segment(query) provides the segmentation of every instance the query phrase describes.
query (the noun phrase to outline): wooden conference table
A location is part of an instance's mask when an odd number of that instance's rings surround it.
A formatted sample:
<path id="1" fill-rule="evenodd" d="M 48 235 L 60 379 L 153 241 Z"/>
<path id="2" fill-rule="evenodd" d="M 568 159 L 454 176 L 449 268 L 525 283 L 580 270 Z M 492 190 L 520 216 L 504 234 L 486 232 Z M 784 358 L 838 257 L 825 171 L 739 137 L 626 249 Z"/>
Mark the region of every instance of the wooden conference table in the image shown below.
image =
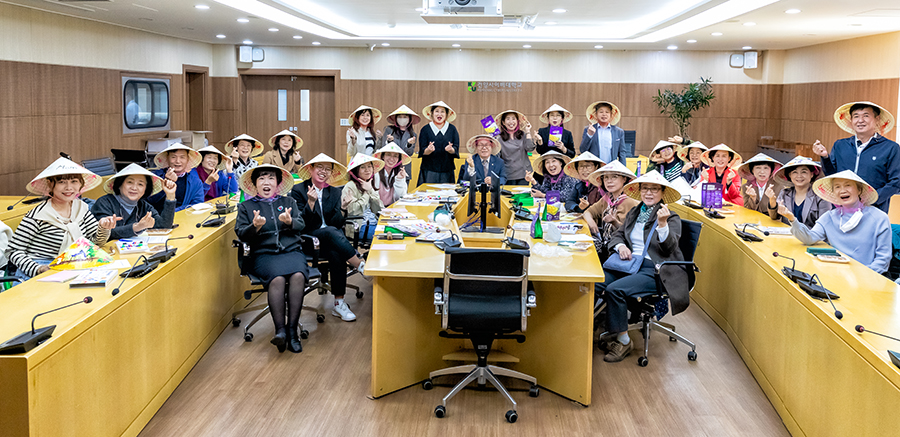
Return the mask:
<path id="1" fill-rule="evenodd" d="M 416 243 L 412 238 L 397 241 L 376 240 L 375 244 L 406 245 L 403 251 L 373 249 L 369 252 L 365 273 L 373 277 L 373 292 L 372 396 L 379 397 L 418 383 L 428 378 L 429 372 L 448 366 L 443 357 L 472 347 L 464 340 L 439 338 L 440 317 L 436 315 L 433 303 L 434 278 L 443 278 L 444 254 L 431 243 Z M 496 340 L 494 348 L 520 359 L 512 368 L 536 377 L 542 387 L 587 406 L 591 402 L 593 283 L 603 281 L 603 273 L 596 251 L 577 252 L 567 261 L 559 262 L 532 254 L 529 260 L 529 277 L 534 283 L 538 306 L 531 310 L 525 342 L 521 344 L 511 340 Z M 451 229 L 462 238 L 464 246 L 501 247 L 500 236 L 473 236 L 458 232 L 457 224 L 466 222 L 466 197 L 455 208 L 456 220 Z M 503 198 L 501 217 L 488 220 L 489 225 L 511 223 L 509 198 Z M 423 219 L 434 210 L 434 206 L 405 206 L 409 212 Z M 527 241 L 532 247 L 541 240 L 532 241 L 527 232 L 517 232 L 515 237 Z M 586 227 L 579 232 L 587 233 Z"/>
<path id="2" fill-rule="evenodd" d="M 175 222 L 181 225 L 168 236 L 172 238 L 193 234 L 193 240 L 174 240 L 168 245 L 178 248 L 177 255 L 143 278 L 125 280 L 117 297 L 110 294 L 122 278 L 104 288 L 70 289 L 67 284 L 28 281 L 0 294 L 0 342 L 29 330 L 32 317 L 36 314 L 92 296 L 94 302 L 75 306 L 37 318 L 36 327 L 57 325 L 52 338 L 25 354 L 0 357 L 0 434 L 7 437 L 72 435 L 83 436 L 136 436 L 230 322 L 232 311 L 243 306 L 242 292 L 249 285 L 239 274 L 233 248 L 235 212 L 226 216 L 226 222 L 218 228 L 198 228 L 194 226 L 209 216 L 182 211 L 175 214 Z M 138 255 L 117 256 L 110 242 L 103 246 L 116 258 L 136 260 Z"/>
<path id="3" fill-rule="evenodd" d="M 897 435 L 900 425 L 897 407 L 900 403 L 900 370 L 892 364 L 886 350 L 900 350 L 900 344 L 870 333 L 860 334 L 853 329 L 857 324 L 888 335 L 900 333 L 900 295 L 896 284 L 855 261 L 845 264 L 824 263 L 806 254 L 804 246 L 792 236 L 766 236 L 763 242 L 745 242 L 735 235 L 733 224 L 748 222 L 765 226 L 780 225 L 759 212 L 733 207 L 736 213 L 719 220 L 709 219 L 700 211 L 676 204 L 673 208 L 682 218 L 703 222 L 703 228 L 694 260 L 701 269 L 692 298 L 726 333 L 792 434 L 796 436 L 876 436 Z M 781 273 L 782 266 L 790 266 L 791 261 L 772 256 L 775 252 L 796 259 L 796 268 L 811 274 L 817 273 L 826 287 L 840 296 L 834 303 L 843 314 L 843 320 L 836 320 L 831 304 L 810 297 Z"/>
<path id="4" fill-rule="evenodd" d="M 20 203 L 16 204 L 16 202 L 22 199 L 22 196 L 0 196 L 0 221 L 1 221 L 12 229 L 15 230 L 24 215 L 36 205 L 33 204 L 26 204 Z M 25 200 L 34 199 L 37 196 L 28 196 Z M 15 205 L 11 211 L 6 208 Z"/>

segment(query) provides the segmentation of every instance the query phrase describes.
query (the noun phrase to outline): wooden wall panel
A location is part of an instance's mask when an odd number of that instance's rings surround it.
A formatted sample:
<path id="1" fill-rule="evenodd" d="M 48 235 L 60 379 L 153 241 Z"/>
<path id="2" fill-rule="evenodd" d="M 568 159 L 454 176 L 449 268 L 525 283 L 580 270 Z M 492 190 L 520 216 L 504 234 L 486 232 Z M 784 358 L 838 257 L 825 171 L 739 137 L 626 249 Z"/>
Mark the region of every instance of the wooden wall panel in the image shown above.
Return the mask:
<path id="1" fill-rule="evenodd" d="M 0 161 L 2 165 L 0 173 L 12 173 L 31 170 L 36 157 L 33 142 L 33 117 L 0 117 L 0 138 L 3 142 L 0 146 Z"/>
<path id="2" fill-rule="evenodd" d="M 14 62 L 0 62 L 0 117 L 15 117 L 30 116 L 34 114 L 32 92 L 35 64 Z"/>

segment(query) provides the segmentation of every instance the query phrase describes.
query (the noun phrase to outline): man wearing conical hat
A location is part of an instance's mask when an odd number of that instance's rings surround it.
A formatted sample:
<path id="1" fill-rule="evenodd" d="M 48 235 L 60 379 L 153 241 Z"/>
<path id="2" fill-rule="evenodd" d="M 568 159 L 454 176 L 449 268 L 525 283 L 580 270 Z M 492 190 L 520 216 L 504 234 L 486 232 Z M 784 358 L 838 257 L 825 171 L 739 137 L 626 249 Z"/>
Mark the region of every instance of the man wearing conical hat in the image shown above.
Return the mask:
<path id="1" fill-rule="evenodd" d="M 581 152 L 589 151 L 606 163 L 617 160 L 624 164 L 626 163 L 625 158 L 626 153 L 625 149 L 624 130 L 616 126 L 621 116 L 619 109 L 612 103 L 605 101 L 599 101 L 591 104 L 586 111 L 586 115 L 591 124 L 584 128 L 582 139 L 579 148 Z"/>
<path id="2" fill-rule="evenodd" d="M 895 125 L 895 119 L 888 111 L 876 104 L 869 102 L 853 102 L 841 106 L 835 111 L 834 118 L 840 128 L 855 135 L 835 141 L 830 153 L 820 141 L 816 140 L 813 146 L 813 152 L 822 158 L 822 164 L 825 175 L 829 175 L 850 169 L 877 190 L 878 200 L 874 206 L 888 213 L 891 197 L 900 191 L 900 150 L 898 144 L 884 137 Z"/>
<path id="3" fill-rule="evenodd" d="M 202 157 L 198 152 L 180 143 L 176 143 L 170 146 L 155 156 L 154 161 L 158 169 L 152 171 L 156 175 L 176 183 L 176 213 L 195 204 L 204 203 L 204 186 L 197 173 L 191 170 L 200 164 Z M 166 197 L 164 192 L 160 192 L 148 198 L 148 202 L 158 211 L 164 210 Z"/>

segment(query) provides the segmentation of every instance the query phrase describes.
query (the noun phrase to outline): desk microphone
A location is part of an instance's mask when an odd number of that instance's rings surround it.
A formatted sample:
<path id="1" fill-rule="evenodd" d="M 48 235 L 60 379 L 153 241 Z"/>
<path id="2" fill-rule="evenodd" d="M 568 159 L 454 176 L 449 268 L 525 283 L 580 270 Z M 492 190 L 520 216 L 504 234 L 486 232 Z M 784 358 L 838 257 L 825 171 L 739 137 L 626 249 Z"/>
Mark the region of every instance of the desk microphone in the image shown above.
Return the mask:
<path id="1" fill-rule="evenodd" d="M 690 195 L 683 195 L 682 198 L 684 204 L 693 209 L 697 209 L 701 210 L 704 209 L 703 206 L 693 201 Z"/>
<path id="2" fill-rule="evenodd" d="M 32 195 L 26 195 L 13 204 L 7 207 L 7 210 L 12 210 L 17 204 L 21 203 L 25 205 L 28 205 L 40 202 L 50 198 L 47 196 L 40 196 L 36 198 L 27 200 L 24 200 Z"/>
<path id="3" fill-rule="evenodd" d="M 49 326 L 35 329 L 35 322 L 38 317 L 47 314 L 66 308 L 83 303 L 88 304 L 93 300 L 91 296 L 87 296 L 80 301 L 38 314 L 32 319 L 31 330 L 18 335 L 0 345 L 0 355 L 4 355 L 24 353 L 39 345 L 51 337 L 56 325 Z"/>
<path id="4" fill-rule="evenodd" d="M 130 269 L 120 274 L 123 278 L 119 285 L 113 289 L 112 294 L 114 297 L 118 294 L 122 285 L 127 278 L 132 277 L 138 278 L 145 275 L 157 267 L 160 262 L 157 261 L 150 262 L 145 255 L 140 255 L 138 259 L 133 263 Z M 142 259 L 146 262 L 138 267 L 138 264 Z"/>
<path id="5" fill-rule="evenodd" d="M 197 228 L 206 227 L 216 227 L 220 226 L 225 223 L 225 219 L 216 211 L 212 211 L 208 216 L 203 222 L 195 224 Z M 212 215 L 217 215 L 218 217 L 214 219 L 211 219 Z"/>
<path id="6" fill-rule="evenodd" d="M 233 212 L 236 208 L 236 206 L 230 204 L 231 193 L 230 190 L 230 184 L 232 177 L 233 173 L 228 175 L 226 186 L 226 200 L 224 204 L 216 204 L 216 213 L 222 215 L 227 214 Z"/>
<path id="7" fill-rule="evenodd" d="M 792 265 L 790 268 L 786 267 L 786 266 L 782 268 L 782 273 L 795 283 L 799 281 L 810 282 L 812 278 L 808 273 L 801 271 L 795 269 L 796 259 L 781 255 L 777 252 L 773 252 L 773 256 L 788 259 L 792 261 Z"/>
<path id="8" fill-rule="evenodd" d="M 834 310 L 834 314 L 837 319 L 842 319 L 843 315 L 841 311 L 837 310 L 835 306 L 831 297 L 832 293 L 823 287 L 822 287 L 825 292 L 825 294 Z M 816 281 L 821 285 L 821 280 L 817 274 L 813 274 L 813 278 L 810 282 L 811 285 L 815 285 Z"/>
<path id="9" fill-rule="evenodd" d="M 515 249 L 530 250 L 530 247 L 528 243 L 522 240 L 515 238 L 515 229 L 511 226 L 506 226 L 513 234 L 502 241 L 511 249 Z"/>
<path id="10" fill-rule="evenodd" d="M 169 238 L 165 240 L 165 250 L 160 252 L 155 253 L 147 258 L 149 262 L 158 261 L 159 263 L 163 263 L 174 257 L 177 250 L 177 248 L 169 249 L 167 243 L 172 240 L 189 239 L 193 239 L 194 237 L 193 234 L 181 237 Z"/>
<path id="11" fill-rule="evenodd" d="M 855 330 L 860 333 L 868 332 L 873 334 L 897 341 L 900 341 L 900 339 L 882 334 L 877 332 L 867 330 L 861 325 L 856 325 Z M 892 362 L 896 367 L 900 368 L 900 353 L 891 350 L 887 350 Z"/>
<path id="12" fill-rule="evenodd" d="M 717 211 L 715 211 L 711 206 L 710 208 L 704 211 L 705 215 L 709 218 L 716 219 L 724 219 L 725 217 Z"/>
<path id="13" fill-rule="evenodd" d="M 741 238 L 745 241 L 752 242 L 760 242 L 764 240 L 760 237 L 745 230 L 748 226 L 758 230 L 760 230 L 756 225 L 749 223 L 745 223 L 742 229 L 738 229 L 738 224 L 735 224 L 735 233 Z M 769 231 L 762 231 L 765 236 L 769 235 Z"/>

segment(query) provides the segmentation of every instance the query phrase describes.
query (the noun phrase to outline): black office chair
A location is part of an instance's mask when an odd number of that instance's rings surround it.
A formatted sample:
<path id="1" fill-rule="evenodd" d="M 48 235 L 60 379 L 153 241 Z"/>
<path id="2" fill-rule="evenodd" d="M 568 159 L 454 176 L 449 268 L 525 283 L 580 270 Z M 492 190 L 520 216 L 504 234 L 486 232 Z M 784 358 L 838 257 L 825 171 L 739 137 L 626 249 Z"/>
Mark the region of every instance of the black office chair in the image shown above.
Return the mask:
<path id="1" fill-rule="evenodd" d="M 238 316 L 247 313 L 258 312 L 250 322 L 244 327 L 244 340 L 248 342 L 252 341 L 254 336 L 250 329 L 259 321 L 271 313 L 267 302 L 250 307 L 255 295 L 267 292 L 264 281 L 247 271 L 243 260 L 250 255 L 250 246 L 246 243 L 239 240 L 233 240 L 233 247 L 237 248 L 237 255 L 241 276 L 249 277 L 252 288 L 244 291 L 244 298 L 250 302 L 244 308 L 233 313 L 232 324 L 235 328 L 241 325 L 241 320 Z M 307 282 L 304 292 L 305 296 L 316 290 L 320 296 L 325 294 L 330 288 L 322 282 L 322 276 L 320 272 L 318 262 L 319 240 L 311 236 L 303 235 L 301 237 L 304 255 L 307 255 L 309 264 Z M 316 319 L 318 323 L 323 323 L 325 319 L 324 313 L 320 311 L 320 308 L 307 305 L 303 305 L 303 309 L 311 310 L 316 312 Z M 301 322 L 298 327 L 301 339 L 308 339 L 309 331 L 304 329 Z M 287 285 L 284 291 L 287 292 Z"/>
<path id="2" fill-rule="evenodd" d="M 113 159 L 110 157 L 105 157 L 101 158 L 82 160 L 82 166 L 100 176 L 110 176 L 116 174 L 116 168 Z"/>
<path id="3" fill-rule="evenodd" d="M 696 282 L 695 273 L 701 272 L 693 261 L 694 255 L 699 239 L 702 228 L 702 223 L 698 222 L 682 219 L 682 233 L 679 240 L 679 247 L 686 261 L 665 261 L 656 266 L 656 277 L 657 293 L 652 295 L 637 299 L 634 303 L 629 305 L 633 318 L 637 318 L 639 322 L 629 324 L 628 331 L 641 330 L 644 343 L 644 353 L 638 360 L 638 364 L 643 367 L 648 366 L 649 340 L 651 331 L 657 331 L 667 335 L 671 341 L 679 341 L 691 347 L 687 357 L 691 361 L 695 361 L 697 356 L 695 344 L 683 336 L 675 332 L 675 328 L 672 324 L 661 322 L 661 318 L 668 312 L 669 302 L 669 296 L 660 277 L 660 271 L 664 269 L 682 269 L 687 273 L 688 281 L 688 289 L 692 291 Z"/>
<path id="4" fill-rule="evenodd" d="M 528 281 L 529 250 L 516 250 L 465 248 L 446 248 L 444 280 L 437 280 L 434 294 L 436 313 L 441 315 L 442 330 L 439 335 L 445 338 L 466 338 L 472 341 L 477 358 L 477 364 L 452 367 L 431 372 L 422 387 L 428 390 L 433 389 L 433 379 L 439 376 L 455 374 L 466 374 L 465 378 L 454 386 L 433 411 L 438 418 L 445 417 L 447 401 L 476 379 L 480 387 L 489 381 L 512 405 L 512 409 L 506 412 L 506 418 L 511 424 L 517 420 L 516 402 L 495 376 L 504 376 L 523 380 L 532 384 L 529 393 L 533 398 L 539 395 L 539 389 L 535 378 L 520 372 L 487 364 L 487 359 L 494 339 L 514 339 L 521 343 L 525 341 L 525 335 L 510 335 L 517 331 L 525 332 L 527 327 L 527 317 L 535 306 L 535 294 Z"/>

